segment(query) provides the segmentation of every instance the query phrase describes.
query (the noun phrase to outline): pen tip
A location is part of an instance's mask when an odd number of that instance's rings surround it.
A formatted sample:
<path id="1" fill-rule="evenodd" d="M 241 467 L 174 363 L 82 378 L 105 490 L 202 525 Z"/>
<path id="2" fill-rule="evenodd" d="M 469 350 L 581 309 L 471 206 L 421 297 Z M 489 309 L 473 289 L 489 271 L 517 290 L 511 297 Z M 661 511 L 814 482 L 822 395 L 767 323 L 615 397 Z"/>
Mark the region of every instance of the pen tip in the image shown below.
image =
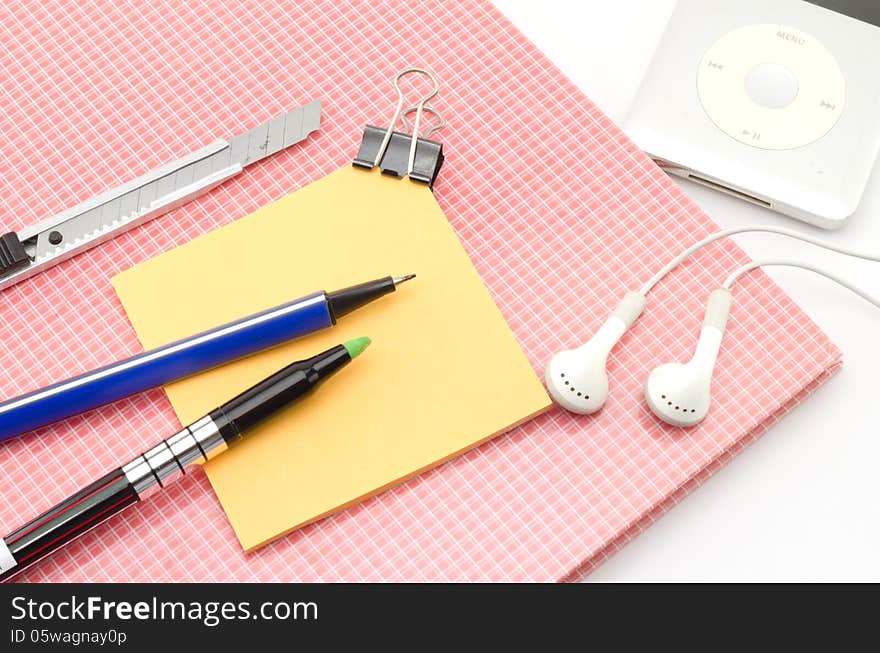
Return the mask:
<path id="1" fill-rule="evenodd" d="M 371 343 L 371 339 L 368 337 L 360 337 L 348 341 L 343 344 L 344 348 L 348 351 L 350 358 L 353 359 L 365 350 Z"/>
<path id="2" fill-rule="evenodd" d="M 395 286 L 410 280 L 416 277 L 416 274 L 409 274 L 401 277 L 394 277 L 393 282 Z"/>

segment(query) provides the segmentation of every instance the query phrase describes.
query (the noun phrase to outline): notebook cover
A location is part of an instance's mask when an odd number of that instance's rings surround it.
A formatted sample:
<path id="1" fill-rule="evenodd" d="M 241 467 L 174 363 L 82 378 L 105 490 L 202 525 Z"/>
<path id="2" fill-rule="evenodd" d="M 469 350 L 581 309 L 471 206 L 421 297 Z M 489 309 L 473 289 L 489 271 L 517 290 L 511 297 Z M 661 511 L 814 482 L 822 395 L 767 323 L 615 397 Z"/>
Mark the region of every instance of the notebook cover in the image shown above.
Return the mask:
<path id="1" fill-rule="evenodd" d="M 109 281 L 114 274 L 248 213 L 345 165 L 354 156 L 364 123 L 386 121 L 394 106 L 389 79 L 407 64 L 429 65 L 444 83 L 436 102 L 451 124 L 442 134 L 447 160 L 436 185 L 436 197 L 536 372 L 556 350 L 579 343 L 601 323 L 623 294 L 639 285 L 685 244 L 715 230 L 714 224 L 567 79 L 487 1 L 408 2 L 388 0 L 382 3 L 304 3 L 240 2 L 151 6 L 101 2 L 74 6 L 32 1 L 0 7 L 0 121 L 4 228 L 17 229 L 221 137 L 237 133 L 317 96 L 325 99 L 322 130 L 306 143 L 266 160 L 207 196 L 4 292 L 0 332 L 3 397 L 13 396 L 142 350 Z M 840 352 L 770 279 L 758 272 L 739 285 L 715 380 L 715 408 L 703 426 L 681 433 L 653 420 L 640 397 L 645 375 L 656 363 L 688 358 L 696 340 L 707 293 L 747 257 L 730 241 L 696 255 L 653 292 L 650 308 L 609 359 L 612 397 L 601 414 L 587 419 L 556 410 L 359 506 L 298 531 L 252 554 L 243 554 L 205 477 L 199 472 L 94 531 L 23 575 L 20 580 L 154 581 L 255 580 L 560 580 L 601 561 L 792 407 L 839 365 Z M 163 391 L 157 389 L 0 446 L 0 527 L 11 530 L 179 426 Z"/>

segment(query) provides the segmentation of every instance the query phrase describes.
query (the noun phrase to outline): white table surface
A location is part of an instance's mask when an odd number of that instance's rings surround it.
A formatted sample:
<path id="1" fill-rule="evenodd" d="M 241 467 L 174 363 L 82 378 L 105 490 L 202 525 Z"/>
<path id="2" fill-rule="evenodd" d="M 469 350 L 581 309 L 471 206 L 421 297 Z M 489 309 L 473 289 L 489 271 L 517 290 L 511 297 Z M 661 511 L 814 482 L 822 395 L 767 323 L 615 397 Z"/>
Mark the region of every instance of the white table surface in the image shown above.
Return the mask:
<path id="1" fill-rule="evenodd" d="M 778 269 L 769 272 L 844 351 L 845 365 L 841 372 L 773 429 L 590 576 L 592 581 L 801 581 L 880 580 L 880 430 L 877 423 L 880 406 L 880 312 L 829 282 L 810 274 Z M 614 2 L 591 0 L 496 0 L 496 5 L 613 119 L 622 122 L 673 7 L 675 0 L 621 0 Z M 776 255 L 803 257 L 828 265 L 876 295 L 880 295 L 880 265 L 846 260 L 773 236 L 747 235 L 736 239 L 754 257 Z M 797 228 L 800 223 L 681 180 L 683 189 L 722 227 L 761 223 Z M 802 225 L 803 231 L 859 247 L 880 249 L 880 169 L 874 175 L 859 211 L 841 232 L 825 232 Z"/>

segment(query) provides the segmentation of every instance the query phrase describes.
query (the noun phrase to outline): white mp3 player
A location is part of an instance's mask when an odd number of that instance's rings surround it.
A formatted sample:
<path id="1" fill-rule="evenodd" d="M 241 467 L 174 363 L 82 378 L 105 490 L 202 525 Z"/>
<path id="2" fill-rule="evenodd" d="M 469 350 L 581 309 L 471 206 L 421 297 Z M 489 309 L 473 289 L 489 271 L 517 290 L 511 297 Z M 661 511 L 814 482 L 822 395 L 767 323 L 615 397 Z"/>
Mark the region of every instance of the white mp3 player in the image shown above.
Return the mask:
<path id="1" fill-rule="evenodd" d="M 880 149 L 880 0 L 833 0 L 810 2 L 799 0 L 679 0 L 624 126 L 629 136 L 668 172 L 824 228 L 838 228 L 856 211 Z"/>

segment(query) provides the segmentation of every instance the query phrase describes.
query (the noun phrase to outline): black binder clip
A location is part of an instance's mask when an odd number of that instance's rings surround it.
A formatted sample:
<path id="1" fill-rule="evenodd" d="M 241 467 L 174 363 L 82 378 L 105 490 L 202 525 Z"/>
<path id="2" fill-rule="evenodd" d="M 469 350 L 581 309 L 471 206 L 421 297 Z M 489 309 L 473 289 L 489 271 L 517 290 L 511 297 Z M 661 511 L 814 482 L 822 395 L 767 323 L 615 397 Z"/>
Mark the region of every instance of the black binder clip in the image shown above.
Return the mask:
<path id="1" fill-rule="evenodd" d="M 441 143 L 427 139 L 432 134 L 445 126 L 446 122 L 441 114 L 426 103 L 439 92 L 439 84 L 434 74 L 422 68 L 407 68 L 395 77 L 394 84 L 398 94 L 398 105 L 389 127 L 383 128 L 371 125 L 366 125 L 358 153 L 353 162 L 354 166 L 370 170 L 378 166 L 383 174 L 392 175 L 398 178 L 408 177 L 412 180 L 427 184 L 431 189 L 444 160 Z M 416 104 L 403 110 L 404 97 L 398 81 L 409 73 L 418 73 L 429 76 L 435 87 Z M 432 114 L 439 121 L 419 138 L 418 134 L 424 113 Z M 414 111 L 416 115 L 411 134 L 406 116 Z M 405 128 L 403 132 L 393 130 L 399 120 Z"/>

